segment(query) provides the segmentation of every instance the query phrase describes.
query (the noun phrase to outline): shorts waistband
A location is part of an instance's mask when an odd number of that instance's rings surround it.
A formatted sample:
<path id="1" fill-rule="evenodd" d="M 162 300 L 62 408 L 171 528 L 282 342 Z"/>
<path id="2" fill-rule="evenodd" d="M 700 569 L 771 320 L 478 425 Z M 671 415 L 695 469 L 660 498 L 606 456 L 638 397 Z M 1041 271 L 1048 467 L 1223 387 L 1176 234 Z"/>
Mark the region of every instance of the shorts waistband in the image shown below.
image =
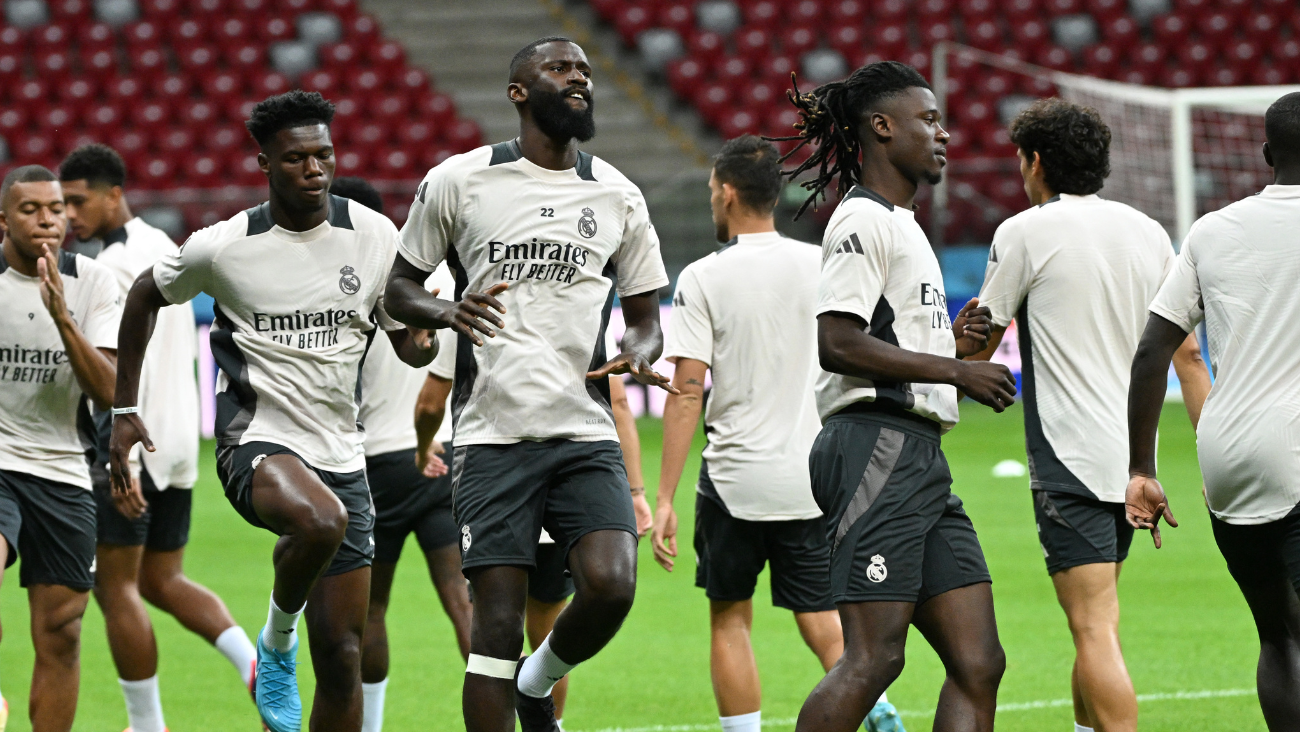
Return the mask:
<path id="1" fill-rule="evenodd" d="M 827 418 L 826 422 L 839 421 L 848 421 L 861 423 L 882 424 L 937 445 L 941 443 L 941 429 L 939 423 L 891 404 L 884 404 L 873 401 L 859 401 L 850 404 Z"/>

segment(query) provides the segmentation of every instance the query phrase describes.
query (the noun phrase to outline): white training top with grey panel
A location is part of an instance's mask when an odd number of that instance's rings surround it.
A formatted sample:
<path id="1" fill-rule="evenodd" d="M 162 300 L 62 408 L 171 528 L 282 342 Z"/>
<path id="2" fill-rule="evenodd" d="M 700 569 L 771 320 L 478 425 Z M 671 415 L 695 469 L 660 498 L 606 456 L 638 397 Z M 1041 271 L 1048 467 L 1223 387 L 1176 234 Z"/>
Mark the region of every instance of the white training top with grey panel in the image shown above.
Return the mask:
<path id="1" fill-rule="evenodd" d="M 365 431 L 365 455 L 372 456 L 416 448 L 418 442 L 414 424 L 415 405 L 426 380 L 427 369 L 414 368 L 401 361 L 387 338 L 379 338 L 367 355 L 362 372 L 362 401 L 359 412 L 359 420 Z M 427 279 L 426 288 L 440 290 L 438 297 L 450 300 L 455 285 L 445 263 Z M 445 343 L 446 334 L 455 332 L 446 329 L 430 332 L 430 337 L 439 339 L 439 358 L 443 358 L 441 351 Z M 449 438 L 450 415 L 443 420 Z"/>
<path id="2" fill-rule="evenodd" d="M 1300 503 L 1300 329 L 1300 222 L 1300 185 L 1269 185 L 1259 194 L 1203 216 L 1189 231 L 1173 269 L 1149 309 L 1188 332 L 1204 319 L 1215 380 L 1203 409 L 1197 431 L 1198 454 L 1210 510 L 1223 522 L 1246 525 L 1267 523 L 1283 518 Z"/>
<path id="3" fill-rule="evenodd" d="M 193 310 L 188 304 L 163 307 L 159 312 L 142 367 L 138 400 L 141 417 L 157 450 L 149 453 L 137 445 L 132 458 L 141 459 L 158 488 L 192 488 L 198 477 L 200 408 L 195 366 L 198 336 Z M 111 270 L 121 288 L 123 300 L 138 276 L 155 263 L 177 251 L 176 245 L 165 232 L 136 217 L 105 237 L 104 248 L 95 261 Z"/>
<path id="4" fill-rule="evenodd" d="M 816 314 L 843 312 L 861 319 L 870 335 L 906 350 L 954 358 L 955 347 L 940 267 L 928 240 L 916 221 L 914 212 L 897 207 L 875 192 L 856 185 L 835 209 L 823 237 L 821 274 Z M 939 423 L 947 431 L 959 420 L 955 387 L 950 385 L 883 382 L 823 372 L 817 383 L 818 410 L 822 420 L 856 401 L 873 401 L 906 410 Z"/>
<path id="5" fill-rule="evenodd" d="M 823 515 L 813 498 L 807 459 L 820 428 L 815 401 L 815 386 L 818 374 L 815 312 L 821 256 L 816 247 L 772 233 L 742 234 L 715 252 L 687 266 L 678 278 L 664 354 L 667 359 L 688 358 L 704 362 L 711 369 L 713 385 L 705 412 L 707 482 L 696 487 L 699 492 L 720 503 L 731 516 L 749 521 L 783 521 L 815 518 Z"/>
<path id="6" fill-rule="evenodd" d="M 617 440 L 605 384 L 588 383 L 585 373 L 606 360 L 603 335 L 612 303 L 614 280 L 621 296 L 640 295 L 669 283 L 643 196 L 623 175 L 602 160 L 580 152 L 576 168 L 560 171 L 544 169 L 523 158 L 516 142 L 506 142 L 457 155 L 430 171 L 420 186 L 402 233 L 401 254 L 413 265 L 430 272 L 445 259 L 457 277 L 456 299 L 468 290 L 481 292 L 503 281 L 511 288 L 497 298 L 505 305 L 504 326 L 480 348 L 460 337 L 453 409 L 456 446 L 564 438 L 578 441 Z"/>
<path id="7" fill-rule="evenodd" d="M 363 436 L 357 427 L 361 363 L 379 324 L 386 331 L 401 328 L 382 311 L 382 294 L 396 249 L 397 230 L 387 218 L 347 199 L 331 196 L 329 220 L 306 232 L 291 232 L 273 223 L 267 202 L 192 235 L 182 248 L 154 266 L 154 279 L 167 301 L 180 304 L 205 291 L 216 300 L 211 349 L 221 370 L 218 380 L 216 431 L 220 445 L 231 446 L 257 441 L 274 442 L 294 450 L 313 467 L 332 472 L 349 472 L 364 469 Z"/>
<path id="8" fill-rule="evenodd" d="M 0 469 L 22 473 L 91 490 L 85 444 L 78 429 L 93 431 L 84 395 L 69 362 L 65 346 L 39 292 L 39 279 L 19 274 L 0 253 Z M 95 348 L 116 349 L 118 325 L 121 317 L 121 297 L 118 285 L 109 270 L 84 256 L 61 251 L 57 255 L 67 309 L 86 340 Z"/>
<path id="9" fill-rule="evenodd" d="M 1016 318 L 1022 368 L 1022 389 L 1027 451 L 1033 488 L 1074 493 L 1103 501 L 1123 503 L 1128 479 L 1127 403 L 1131 363 L 1148 316 L 1147 309 L 1174 260 L 1170 237 L 1156 221 L 1127 205 L 1093 196 L 1061 195 L 1004 221 L 995 234 L 979 301 L 991 309 L 993 324 L 1003 328 Z"/>

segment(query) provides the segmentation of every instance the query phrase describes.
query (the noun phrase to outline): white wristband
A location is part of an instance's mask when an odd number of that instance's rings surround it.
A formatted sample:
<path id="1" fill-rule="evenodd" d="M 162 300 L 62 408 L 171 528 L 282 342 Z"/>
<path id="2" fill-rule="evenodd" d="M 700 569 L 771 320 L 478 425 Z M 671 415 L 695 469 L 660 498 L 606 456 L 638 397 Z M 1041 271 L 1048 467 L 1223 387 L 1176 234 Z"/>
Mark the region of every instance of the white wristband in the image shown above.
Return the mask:
<path id="1" fill-rule="evenodd" d="M 111 415 L 115 417 L 117 416 L 129 414 L 135 414 L 139 412 L 139 406 L 131 406 L 133 407 L 117 408 L 111 408 Z"/>

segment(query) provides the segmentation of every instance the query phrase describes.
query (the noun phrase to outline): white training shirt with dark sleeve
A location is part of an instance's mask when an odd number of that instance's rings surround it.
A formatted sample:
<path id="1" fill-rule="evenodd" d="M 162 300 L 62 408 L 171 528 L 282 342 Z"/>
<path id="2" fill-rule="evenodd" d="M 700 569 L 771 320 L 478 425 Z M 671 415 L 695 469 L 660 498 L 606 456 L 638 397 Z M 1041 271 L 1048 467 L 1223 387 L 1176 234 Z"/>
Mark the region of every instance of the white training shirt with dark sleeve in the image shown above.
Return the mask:
<path id="1" fill-rule="evenodd" d="M 820 428 L 814 390 L 818 374 L 815 316 L 821 255 L 816 247 L 772 233 L 742 234 L 716 252 L 688 265 L 678 277 L 664 355 L 670 361 L 688 357 L 709 365 L 713 385 L 705 411 L 706 446 L 703 455 L 714 496 L 702 485 L 696 489 L 722 505 L 732 517 L 752 521 L 785 521 L 815 518 L 823 515 L 812 495 L 807 459 Z"/>
<path id="2" fill-rule="evenodd" d="M 306 232 L 291 232 L 273 223 L 267 202 L 192 235 L 183 247 L 154 266 L 154 280 L 169 303 L 184 303 L 203 291 L 214 297 L 216 318 L 211 333 L 212 350 L 219 366 L 216 428 L 219 445 L 232 446 L 258 441 L 272 442 L 292 449 L 314 468 L 332 472 L 351 472 L 364 469 L 363 436 L 357 427 L 361 361 L 379 329 L 392 330 L 403 327 L 385 315 L 381 298 L 396 249 L 397 230 L 389 219 L 359 204 L 331 195 L 328 220 Z"/>
<path id="3" fill-rule="evenodd" d="M 897 207 L 876 192 L 856 185 L 836 207 L 823 237 L 821 274 L 816 314 L 844 313 L 861 319 L 870 335 L 908 351 L 955 358 L 955 347 L 939 263 L 913 211 Z M 959 421 L 956 390 L 952 385 L 886 382 L 823 372 L 817 383 L 817 404 L 822 420 L 856 401 L 871 401 L 903 409 L 939 423 L 945 432 Z"/>
<path id="4" fill-rule="evenodd" d="M 1123 503 L 1128 479 L 1127 403 L 1132 361 L 1147 320 L 1147 309 L 1175 258 L 1169 236 L 1156 221 L 1129 206 L 1092 195 L 1061 195 L 1006 220 L 995 233 L 979 302 L 990 308 L 994 325 L 1005 328 L 1015 317 L 1022 365 L 1022 395 L 1032 488 L 1073 493 L 1108 502 Z"/>
<path id="5" fill-rule="evenodd" d="M 387 337 L 377 339 L 367 355 L 362 372 L 362 401 L 359 412 L 359 420 L 365 432 L 365 455 L 372 456 L 416 448 L 418 442 L 414 424 L 415 405 L 426 380 L 426 369 L 412 367 L 400 360 Z M 426 289 L 438 289 L 440 298 L 450 300 L 454 286 L 450 273 L 444 263 L 425 282 Z M 430 337 L 436 339 L 440 350 L 448 340 L 441 333 L 453 333 L 449 328 L 430 332 Z M 449 427 L 451 419 L 448 415 L 442 422 Z"/>
<path id="6" fill-rule="evenodd" d="M 197 354 L 197 329 L 193 310 L 188 304 L 163 307 L 159 312 L 142 367 L 138 400 L 141 417 L 157 450 L 150 453 L 137 446 L 133 456 L 140 458 L 158 488 L 192 488 L 198 477 L 200 407 L 195 365 Z M 137 277 L 151 266 L 177 251 L 177 246 L 165 232 L 136 217 L 105 237 L 104 248 L 95 261 L 111 270 L 119 285 L 124 299 Z"/>
<path id="7" fill-rule="evenodd" d="M 504 281 L 510 288 L 497 298 L 505 305 L 504 326 L 480 348 L 464 337 L 459 340 L 453 409 L 456 445 L 501 444 L 558 438 L 580 441 L 617 440 L 607 401 L 585 377 L 587 371 L 604 363 L 603 333 L 612 304 L 611 286 L 616 282 L 619 296 L 641 295 L 669 284 L 641 191 L 612 166 L 583 152 L 575 168 L 559 171 L 544 169 L 523 158 L 516 142 L 506 142 L 457 155 L 430 171 L 421 183 L 403 231 L 400 252 L 412 265 L 429 272 L 446 259 L 456 277 L 456 299 L 466 290 L 481 292 Z"/>
<path id="8" fill-rule="evenodd" d="M 1300 185 L 1268 185 L 1261 193 L 1203 216 L 1190 229 L 1171 272 L 1149 309 L 1189 333 L 1204 319 L 1215 380 L 1201 414 L 1197 432 L 1198 455 L 1210 510 L 1225 523 L 1246 525 L 1267 523 L 1283 518 L 1300 503 L 1300 349 L 1300 287 Z"/>
<path id="9" fill-rule="evenodd" d="M 79 419 L 89 426 L 90 415 L 58 330 L 41 298 L 38 278 L 22 275 L 0 256 L 0 469 L 22 473 L 91 490 L 91 483 L 84 445 L 78 429 Z M 116 349 L 122 299 L 119 286 L 107 268 L 84 256 L 60 250 L 57 256 L 68 312 L 88 342 L 95 348 Z"/>

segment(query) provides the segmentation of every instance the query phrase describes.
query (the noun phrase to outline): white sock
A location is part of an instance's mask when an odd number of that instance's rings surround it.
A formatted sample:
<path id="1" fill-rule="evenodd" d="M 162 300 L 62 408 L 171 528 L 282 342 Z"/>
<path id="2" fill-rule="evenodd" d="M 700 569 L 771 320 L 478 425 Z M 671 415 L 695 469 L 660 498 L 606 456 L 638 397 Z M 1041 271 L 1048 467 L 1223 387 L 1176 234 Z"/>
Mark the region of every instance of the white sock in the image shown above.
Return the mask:
<path id="1" fill-rule="evenodd" d="M 877 704 L 882 703 L 888 703 L 887 694 L 883 692 L 878 699 Z"/>
<path id="2" fill-rule="evenodd" d="M 286 612 L 277 606 L 272 594 L 267 625 L 261 636 L 262 643 L 270 648 L 283 653 L 292 649 L 297 644 L 296 631 L 296 626 L 305 606 L 301 607 L 295 612 Z"/>
<path id="3" fill-rule="evenodd" d="M 214 644 L 217 650 L 222 653 L 240 674 L 243 683 L 247 687 L 252 680 L 253 668 L 256 661 L 256 650 L 243 629 L 238 626 L 233 626 L 220 633 Z"/>
<path id="4" fill-rule="evenodd" d="M 166 732 L 161 705 L 157 675 L 147 679 L 135 681 L 119 680 L 126 702 L 129 724 L 132 732 Z"/>
<path id="5" fill-rule="evenodd" d="M 721 728 L 725 732 L 761 732 L 761 711 L 757 711 L 752 713 L 727 717 L 720 717 Z"/>
<path id="6" fill-rule="evenodd" d="M 550 634 L 524 663 L 518 677 L 518 689 L 525 695 L 536 698 L 542 698 L 550 695 L 554 685 L 568 673 L 577 664 L 568 664 L 555 655 L 550 646 Z"/>
<path id="7" fill-rule="evenodd" d="M 1075 721 L 1074 728 L 1075 732 L 1094 732 L 1094 728 L 1084 726 Z"/>
<path id="8" fill-rule="evenodd" d="M 388 678 L 384 680 L 376 683 L 362 683 L 363 697 L 363 713 L 362 732 L 382 732 L 385 695 Z"/>

